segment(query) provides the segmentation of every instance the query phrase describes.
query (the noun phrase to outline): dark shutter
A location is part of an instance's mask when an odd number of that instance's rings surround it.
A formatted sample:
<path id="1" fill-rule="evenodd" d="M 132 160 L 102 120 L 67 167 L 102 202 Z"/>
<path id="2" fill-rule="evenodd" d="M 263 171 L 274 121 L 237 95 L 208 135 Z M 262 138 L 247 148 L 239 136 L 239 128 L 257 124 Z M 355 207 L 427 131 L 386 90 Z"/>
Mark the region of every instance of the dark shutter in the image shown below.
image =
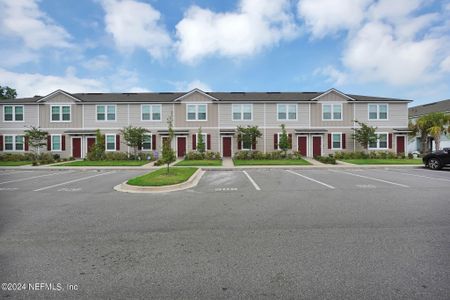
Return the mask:
<path id="1" fill-rule="evenodd" d="M 346 149 L 346 135 L 344 132 L 342 135 L 342 149 Z"/>
<path id="2" fill-rule="evenodd" d="M 156 135 L 154 135 L 156 134 L 152 135 L 152 150 L 156 150 Z"/>
<path id="3" fill-rule="evenodd" d="M 292 149 L 292 134 L 288 134 L 288 144 L 290 149 Z"/>
<path id="4" fill-rule="evenodd" d="M 195 150 L 196 150 L 197 144 L 196 134 L 193 134 L 192 137 L 192 149 Z"/>
<path id="5" fill-rule="evenodd" d="M 29 138 L 30 137 L 26 136 L 24 138 L 25 145 L 24 146 L 24 150 L 27 151 L 29 150 Z"/>
<path id="6" fill-rule="evenodd" d="M 62 151 L 65 151 L 66 146 L 65 139 L 65 135 L 62 135 L 61 137 Z"/>
<path id="7" fill-rule="evenodd" d="M 256 139 L 255 139 L 252 144 L 252 150 L 256 150 Z"/>
<path id="8" fill-rule="evenodd" d="M 389 133 L 388 138 L 388 145 L 389 149 L 392 149 L 392 133 Z"/>
<path id="9" fill-rule="evenodd" d="M 3 151 L 3 135 L 0 135 L 0 151 Z"/>
<path id="10" fill-rule="evenodd" d="M 332 135 L 330 134 L 328 134 L 328 149 L 331 149 L 332 147 Z"/>
<path id="11" fill-rule="evenodd" d="M 211 135 L 209 134 L 207 134 L 207 150 L 211 150 Z"/>
<path id="12" fill-rule="evenodd" d="M 278 150 L 278 134 L 274 134 L 274 150 Z"/>
<path id="13" fill-rule="evenodd" d="M 241 150 L 241 140 L 242 140 L 240 136 L 237 138 L 237 149 L 240 150 Z"/>
<path id="14" fill-rule="evenodd" d="M 120 135 L 116 135 L 116 150 L 119 151 L 120 149 Z"/>
<path id="15" fill-rule="evenodd" d="M 51 135 L 48 135 L 47 138 L 47 150 L 50 151 L 51 151 Z"/>

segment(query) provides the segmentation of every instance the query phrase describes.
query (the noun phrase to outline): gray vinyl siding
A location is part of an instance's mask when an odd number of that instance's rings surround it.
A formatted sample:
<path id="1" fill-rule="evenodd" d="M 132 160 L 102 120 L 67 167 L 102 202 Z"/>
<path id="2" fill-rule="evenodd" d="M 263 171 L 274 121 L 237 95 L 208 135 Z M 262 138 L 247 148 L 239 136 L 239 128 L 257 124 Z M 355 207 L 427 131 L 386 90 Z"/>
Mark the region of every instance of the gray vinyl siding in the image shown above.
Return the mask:
<path id="1" fill-rule="evenodd" d="M 186 128 L 213 127 L 218 127 L 218 105 L 215 103 L 195 102 L 201 104 L 207 104 L 207 121 L 187 121 L 187 117 L 186 113 L 187 105 L 189 103 L 176 103 L 175 106 L 174 123 L 174 127 Z M 193 100 L 192 103 L 193 105 Z"/>
<path id="2" fill-rule="evenodd" d="M 357 103 L 355 109 L 355 118 L 359 121 L 366 123 L 372 126 L 393 127 L 402 127 L 404 128 L 408 126 L 408 109 L 406 103 L 388 103 L 388 120 L 368 120 L 368 105 L 371 103 Z M 377 104 L 376 102 L 372 104 Z"/>
<path id="3" fill-rule="evenodd" d="M 154 104 L 152 103 L 148 105 L 161 105 L 161 120 L 157 121 L 141 120 L 141 104 L 129 104 L 130 116 L 130 125 L 135 126 L 143 127 L 148 129 L 157 128 L 161 129 L 162 128 L 167 128 L 167 120 L 172 113 L 173 109 L 173 104 Z"/>
<path id="4" fill-rule="evenodd" d="M 63 105 L 70 105 L 71 109 L 71 122 L 50 122 L 51 114 L 51 106 L 56 104 L 52 104 L 48 103 L 39 105 L 39 111 L 40 127 L 45 129 L 50 128 L 82 128 L 82 104 L 77 104 L 73 103 L 66 103 Z"/>
<path id="5" fill-rule="evenodd" d="M 24 128 L 31 126 L 38 126 L 39 122 L 38 106 L 36 105 L 29 105 L 23 104 L 24 110 L 24 121 L 14 122 L 9 121 L 5 122 L 3 121 L 4 119 L 4 105 L 0 105 L 1 114 L 2 114 L 0 118 L 0 129 L 7 128 L 15 129 L 22 128 L 26 129 Z M 15 106 L 19 106 L 22 104 L 19 104 Z M 10 105 L 6 105 L 7 106 L 12 106 Z"/>
<path id="6" fill-rule="evenodd" d="M 326 128 L 330 127 L 353 126 L 353 103 L 342 103 L 342 120 L 332 120 L 322 121 L 322 104 L 325 103 L 321 101 L 316 103 L 311 103 L 311 127 L 322 127 Z"/>
<path id="7" fill-rule="evenodd" d="M 253 107 L 252 116 L 252 120 L 243 120 L 233 121 L 232 110 L 232 104 L 225 103 L 227 104 L 219 104 L 220 118 L 220 122 L 219 126 L 226 128 L 234 128 L 238 126 L 246 126 L 248 125 L 253 126 L 257 125 L 258 126 L 263 126 L 264 120 L 264 104 L 259 104 L 253 103 Z M 252 103 L 238 103 L 241 104 L 252 104 Z"/>
<path id="8" fill-rule="evenodd" d="M 104 105 L 116 105 L 116 121 L 97 121 L 96 108 L 96 104 L 83 104 L 84 108 L 84 128 L 97 128 L 102 129 L 109 128 L 120 129 L 124 127 L 128 126 L 128 104 L 109 104 L 105 103 Z"/>
<path id="9" fill-rule="evenodd" d="M 309 123 L 309 105 L 301 103 L 279 103 L 282 104 L 297 104 L 297 120 L 277 120 L 277 103 L 266 103 L 266 127 L 278 127 L 282 125 L 280 124 L 285 124 L 287 128 L 304 128 L 308 127 Z"/>

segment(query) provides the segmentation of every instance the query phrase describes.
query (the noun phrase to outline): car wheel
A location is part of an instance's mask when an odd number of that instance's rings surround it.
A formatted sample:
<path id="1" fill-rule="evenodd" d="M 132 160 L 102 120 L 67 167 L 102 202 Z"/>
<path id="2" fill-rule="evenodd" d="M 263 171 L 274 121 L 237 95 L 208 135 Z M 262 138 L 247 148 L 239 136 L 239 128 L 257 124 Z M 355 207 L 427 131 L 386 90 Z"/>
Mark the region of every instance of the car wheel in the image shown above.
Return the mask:
<path id="1" fill-rule="evenodd" d="M 441 164 L 439 160 L 439 159 L 436 158 L 432 158 L 428 160 L 428 164 L 427 164 L 430 169 L 434 170 L 438 170 L 442 168 Z"/>

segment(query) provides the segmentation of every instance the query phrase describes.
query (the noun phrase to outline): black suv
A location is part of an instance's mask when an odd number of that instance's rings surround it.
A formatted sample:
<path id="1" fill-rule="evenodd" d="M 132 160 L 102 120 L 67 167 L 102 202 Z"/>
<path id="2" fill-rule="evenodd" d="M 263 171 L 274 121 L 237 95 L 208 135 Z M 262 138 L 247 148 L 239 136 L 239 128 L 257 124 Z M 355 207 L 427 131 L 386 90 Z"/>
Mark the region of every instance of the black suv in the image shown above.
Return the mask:
<path id="1" fill-rule="evenodd" d="M 444 148 L 443 150 L 439 150 L 428 154 L 423 157 L 423 162 L 425 166 L 431 169 L 436 170 L 442 169 L 445 165 L 450 165 L 450 148 Z"/>

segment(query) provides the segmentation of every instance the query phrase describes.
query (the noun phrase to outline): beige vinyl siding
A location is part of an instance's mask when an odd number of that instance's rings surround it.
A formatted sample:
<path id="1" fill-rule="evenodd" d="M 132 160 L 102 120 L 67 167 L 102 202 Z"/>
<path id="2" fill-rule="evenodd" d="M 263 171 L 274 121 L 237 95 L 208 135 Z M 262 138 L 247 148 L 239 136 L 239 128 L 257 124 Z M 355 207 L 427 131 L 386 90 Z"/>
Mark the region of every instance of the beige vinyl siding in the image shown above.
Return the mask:
<path id="1" fill-rule="evenodd" d="M 60 105 L 55 103 L 53 104 L 49 103 L 41 104 L 39 108 L 40 128 L 82 128 L 82 105 L 68 102 L 63 104 L 61 105 L 70 105 L 71 109 L 71 122 L 50 122 L 51 114 L 51 109 L 52 105 Z"/>
<path id="2" fill-rule="evenodd" d="M 309 109 L 308 104 L 300 103 L 280 103 L 281 104 L 297 104 L 297 120 L 283 120 L 277 121 L 277 103 L 266 103 L 266 127 L 276 127 L 284 124 L 288 127 L 293 127 L 304 128 L 308 127 L 309 123 Z"/>
<path id="3" fill-rule="evenodd" d="M 187 121 L 186 111 L 188 103 L 176 103 L 175 108 L 174 127 L 190 128 L 207 127 L 218 127 L 218 106 L 216 103 L 212 103 L 194 102 L 201 104 L 207 104 L 207 121 Z"/>
<path id="4" fill-rule="evenodd" d="M 1 116 L 0 119 L 0 128 L 15 128 L 13 129 L 22 128 L 26 129 L 24 128 L 31 126 L 38 126 L 39 122 L 38 106 L 37 105 L 29 104 L 17 104 L 11 105 L 7 104 L 9 105 L 0 105 Z M 24 121 L 14 122 L 9 121 L 5 122 L 3 121 L 4 119 L 4 106 L 23 106 L 24 112 Z"/>
<path id="5" fill-rule="evenodd" d="M 122 128 L 128 125 L 128 104 L 121 104 L 105 103 L 101 105 L 116 105 L 116 121 L 97 121 L 96 104 L 84 104 L 84 127 L 87 128 L 100 128 L 98 129 L 107 128 Z M 131 115 L 130 118 L 131 121 Z"/>
<path id="6" fill-rule="evenodd" d="M 130 114 L 130 125 L 143 127 L 148 129 L 155 128 L 167 128 L 167 120 L 172 113 L 173 104 L 160 104 L 146 103 L 142 103 L 149 105 L 161 105 L 161 121 L 141 121 L 141 104 L 129 104 Z"/>
<path id="7" fill-rule="evenodd" d="M 244 126 L 250 125 L 251 126 L 263 126 L 264 120 L 264 104 L 252 103 L 247 103 L 241 102 L 243 103 L 235 103 L 238 104 L 252 104 L 252 120 L 245 120 L 233 121 L 232 110 L 232 104 L 224 103 L 226 104 L 219 104 L 220 106 L 219 111 L 220 109 L 220 122 L 219 126 L 226 128 L 233 128 L 239 126 L 239 125 Z"/>
<path id="8" fill-rule="evenodd" d="M 209 134 L 211 135 L 211 151 L 215 152 L 219 152 L 220 150 L 221 145 L 219 143 L 219 138 L 218 140 L 219 135 L 217 130 L 202 130 L 202 133 Z M 195 151 L 192 148 L 192 137 L 193 135 L 198 133 L 198 131 L 196 130 L 189 130 L 189 134 L 187 137 L 187 152 L 191 151 Z M 207 142 L 206 140 L 204 141 L 205 145 L 205 149 L 207 149 Z"/>
<path id="9" fill-rule="evenodd" d="M 367 123 L 372 126 L 383 127 L 394 127 L 392 128 L 402 127 L 406 128 L 408 125 L 408 112 L 407 103 L 392 103 L 376 102 L 371 103 L 357 103 L 355 109 L 356 113 L 355 116 L 357 120 L 362 122 Z M 368 105 L 371 104 L 388 104 L 388 120 L 368 120 Z"/>
<path id="10" fill-rule="evenodd" d="M 55 95 L 46 99 L 42 102 L 41 103 L 55 104 L 59 104 L 61 103 L 65 104 L 70 103 L 79 103 L 79 102 L 72 98 L 63 94 L 55 94 Z"/>
<path id="11" fill-rule="evenodd" d="M 342 120 L 332 120 L 322 121 L 322 104 L 325 103 L 321 101 L 316 103 L 311 103 L 311 126 L 314 127 L 326 127 L 324 128 L 330 127 L 349 126 L 353 126 L 353 103 L 348 103 L 342 102 Z"/>

